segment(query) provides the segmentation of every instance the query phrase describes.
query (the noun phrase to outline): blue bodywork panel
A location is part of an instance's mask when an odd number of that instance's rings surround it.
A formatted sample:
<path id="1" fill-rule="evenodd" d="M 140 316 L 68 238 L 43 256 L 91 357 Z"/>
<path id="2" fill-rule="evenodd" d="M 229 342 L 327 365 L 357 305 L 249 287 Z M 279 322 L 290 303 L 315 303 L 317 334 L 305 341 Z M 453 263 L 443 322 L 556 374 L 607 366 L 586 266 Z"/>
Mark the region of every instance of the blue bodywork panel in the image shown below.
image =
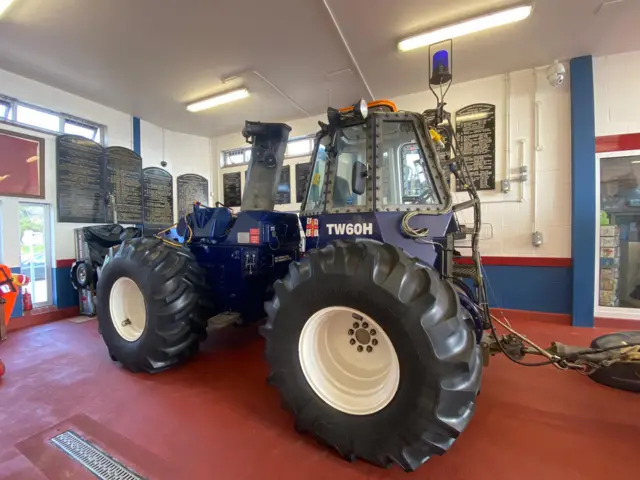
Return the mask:
<path id="1" fill-rule="evenodd" d="M 439 268 L 440 252 L 433 244 L 419 242 L 402 234 L 401 222 L 406 212 L 371 212 L 302 216 L 292 213 L 265 211 L 246 211 L 235 215 L 227 208 L 212 208 L 196 206 L 189 220 L 190 233 L 184 220 L 165 234 L 166 238 L 173 241 L 187 244 L 205 273 L 211 296 L 206 303 L 210 304 L 210 315 L 231 311 L 240 313 L 244 321 L 255 321 L 264 317 L 263 303 L 273 296 L 273 283 L 287 274 L 289 264 L 293 261 L 299 261 L 304 251 L 321 248 L 336 240 L 370 239 L 400 247 L 422 263 Z M 458 228 L 452 213 L 436 215 L 417 215 L 409 221 L 414 228 L 429 228 L 428 241 L 439 243 L 447 234 Z M 479 329 L 479 318 L 473 318 Z"/>
<path id="2" fill-rule="evenodd" d="M 400 247 L 410 255 L 415 257 L 425 264 L 436 266 L 438 254 L 434 245 L 426 243 L 419 243 L 415 239 L 407 237 L 402 234 L 401 223 L 406 212 L 364 212 L 362 213 L 332 214 L 324 214 L 309 216 L 302 214 L 300 218 L 306 235 L 305 249 L 322 248 L 333 240 L 342 239 L 368 238 Z M 452 226 L 452 213 L 437 215 L 418 215 L 410 220 L 412 226 L 418 228 L 429 228 L 429 234 L 427 240 L 434 241 L 443 238 Z"/>
<path id="3" fill-rule="evenodd" d="M 239 312 L 244 320 L 249 321 L 264 318 L 263 303 L 272 296 L 273 283 L 286 275 L 289 263 L 300 259 L 301 238 L 298 215 L 290 213 L 258 211 L 241 212 L 235 216 L 226 208 L 215 208 L 197 207 L 189 224 L 193 233 L 188 246 L 205 272 L 207 284 L 210 290 L 211 315 L 227 311 Z M 189 235 L 184 223 L 166 234 L 169 239 L 182 243 Z"/>

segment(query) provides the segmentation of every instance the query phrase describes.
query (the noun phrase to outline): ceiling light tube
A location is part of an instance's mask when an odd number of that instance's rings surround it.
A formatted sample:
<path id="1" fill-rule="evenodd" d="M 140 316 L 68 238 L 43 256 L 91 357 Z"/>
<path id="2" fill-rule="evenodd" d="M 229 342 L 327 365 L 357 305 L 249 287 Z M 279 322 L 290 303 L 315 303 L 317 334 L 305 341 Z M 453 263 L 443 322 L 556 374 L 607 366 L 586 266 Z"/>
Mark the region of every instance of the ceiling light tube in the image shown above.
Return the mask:
<path id="1" fill-rule="evenodd" d="M 249 96 L 249 91 L 245 88 L 241 88 L 217 95 L 211 97 L 188 105 L 187 110 L 191 112 L 198 112 L 238 100 L 245 98 Z"/>
<path id="2" fill-rule="evenodd" d="M 15 0 L 0 0 L 0 16 L 4 13 L 13 2 Z"/>
<path id="3" fill-rule="evenodd" d="M 526 6 L 520 6 L 485 15 L 425 33 L 407 38 L 398 43 L 398 49 L 403 52 L 439 43 L 443 41 L 456 38 L 500 26 L 520 21 L 529 17 L 533 8 L 530 4 Z"/>

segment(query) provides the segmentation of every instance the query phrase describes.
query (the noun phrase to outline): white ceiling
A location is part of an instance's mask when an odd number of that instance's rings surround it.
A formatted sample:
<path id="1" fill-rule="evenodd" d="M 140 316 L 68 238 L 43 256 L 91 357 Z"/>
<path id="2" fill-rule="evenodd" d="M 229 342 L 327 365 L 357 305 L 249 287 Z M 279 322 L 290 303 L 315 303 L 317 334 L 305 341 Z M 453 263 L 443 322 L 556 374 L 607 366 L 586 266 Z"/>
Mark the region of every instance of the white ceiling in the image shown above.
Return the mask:
<path id="1" fill-rule="evenodd" d="M 256 69 L 307 111 L 315 115 L 323 112 L 330 101 L 333 106 L 344 106 L 368 95 L 321 0 L 18 0 L 0 21 L 0 69 L 8 70 L 84 97 L 176 131 L 211 136 L 239 130 L 245 120 L 287 120 L 305 116 L 257 76 L 247 73 L 223 85 L 220 78 Z M 454 41 L 455 83 L 549 63 L 556 58 L 565 59 L 585 54 L 602 55 L 640 49 L 640 0 L 626 0 L 603 7 L 595 14 L 603 0 L 533 0 L 534 12 L 526 21 Z M 427 49 L 398 54 L 396 42 L 406 36 L 527 0 L 514 0 L 327 0 L 376 98 L 389 98 L 426 89 L 429 57 Z M 186 112 L 185 103 L 243 85 L 253 93 L 248 99 L 196 114 Z"/>

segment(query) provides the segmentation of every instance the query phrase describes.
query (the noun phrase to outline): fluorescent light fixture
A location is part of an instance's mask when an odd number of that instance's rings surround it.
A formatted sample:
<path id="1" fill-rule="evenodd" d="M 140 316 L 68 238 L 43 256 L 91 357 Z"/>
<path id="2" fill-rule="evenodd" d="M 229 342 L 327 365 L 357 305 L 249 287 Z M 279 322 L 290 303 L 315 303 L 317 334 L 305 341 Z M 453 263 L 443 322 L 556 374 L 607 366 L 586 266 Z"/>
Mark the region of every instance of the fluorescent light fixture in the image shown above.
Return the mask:
<path id="1" fill-rule="evenodd" d="M 187 110 L 191 112 L 198 112 L 241 99 L 245 98 L 249 96 L 249 92 L 246 88 L 241 88 L 211 97 L 188 105 Z"/>
<path id="2" fill-rule="evenodd" d="M 0 0 L 0 16 L 2 15 L 13 2 L 15 0 Z"/>
<path id="3" fill-rule="evenodd" d="M 525 19 L 530 16 L 533 7 L 531 5 L 515 7 L 479 17 L 408 38 L 399 42 L 398 47 L 402 52 L 439 43 L 443 41 L 456 38 L 500 26 L 520 21 Z"/>

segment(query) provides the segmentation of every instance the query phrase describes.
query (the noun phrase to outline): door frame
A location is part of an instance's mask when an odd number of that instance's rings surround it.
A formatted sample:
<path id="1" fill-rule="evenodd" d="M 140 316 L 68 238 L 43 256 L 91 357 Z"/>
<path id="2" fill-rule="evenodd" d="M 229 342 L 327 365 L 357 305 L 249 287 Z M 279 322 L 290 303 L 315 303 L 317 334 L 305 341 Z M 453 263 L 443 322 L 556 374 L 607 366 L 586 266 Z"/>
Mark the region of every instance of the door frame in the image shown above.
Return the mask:
<path id="1" fill-rule="evenodd" d="M 53 246 L 52 227 L 53 222 L 50 203 L 31 201 L 26 201 L 19 201 L 18 208 L 22 206 L 35 206 L 42 207 L 44 211 L 44 220 L 43 224 L 44 228 L 45 263 L 47 294 L 47 301 L 43 302 L 33 302 L 33 308 L 36 308 L 54 305 L 53 290 L 53 276 L 55 272 L 55 267 L 53 263 L 52 244 Z M 21 245 L 20 228 L 17 228 L 17 237 L 18 245 Z M 20 266 L 23 260 L 20 257 Z M 36 286 L 32 287 L 33 292 Z M 35 279 L 32 284 L 35 285 Z M 26 274 L 25 271 L 20 273 Z"/>
<path id="2" fill-rule="evenodd" d="M 640 156 L 640 150 L 625 150 L 623 151 L 611 151 L 596 153 L 595 191 L 596 211 L 596 218 L 594 219 L 596 227 L 595 258 L 594 264 L 595 268 L 594 299 L 594 307 L 595 317 L 617 319 L 636 320 L 640 321 L 640 308 L 615 307 L 603 306 L 599 306 L 600 290 L 600 212 L 601 170 L 601 159 L 616 158 L 636 156 Z"/>

